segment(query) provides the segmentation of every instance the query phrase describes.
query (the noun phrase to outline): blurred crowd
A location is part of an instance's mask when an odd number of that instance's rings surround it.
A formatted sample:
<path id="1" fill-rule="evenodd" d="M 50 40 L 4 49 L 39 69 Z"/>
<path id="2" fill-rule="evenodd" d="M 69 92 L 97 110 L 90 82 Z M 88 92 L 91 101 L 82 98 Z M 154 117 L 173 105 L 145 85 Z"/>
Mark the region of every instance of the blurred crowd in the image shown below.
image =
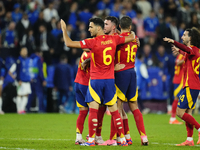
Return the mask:
<path id="1" fill-rule="evenodd" d="M 68 35 L 74 40 L 79 41 L 90 37 L 88 30 L 88 25 L 90 17 L 100 17 L 103 19 L 107 16 L 114 16 L 120 19 L 122 16 L 126 15 L 132 18 L 133 25 L 133 29 L 140 40 L 141 45 L 138 52 L 144 56 L 144 62 L 148 68 L 156 67 L 161 70 L 162 82 L 169 81 L 169 97 L 172 102 L 173 94 L 171 86 L 174 73 L 174 68 L 175 56 L 172 55 L 170 45 L 163 42 L 162 38 L 167 37 L 172 38 L 181 43 L 181 36 L 186 28 L 196 27 L 200 30 L 200 2 L 197 0 L 0 0 L 0 44 L 1 76 L 2 84 L 4 89 L 2 94 L 0 87 L 0 95 L 3 99 L 4 110 L 9 112 L 12 104 L 8 102 L 10 90 L 6 90 L 6 87 L 12 88 L 13 82 L 22 80 L 17 77 L 19 68 L 17 68 L 15 74 L 12 67 L 22 56 L 21 51 L 24 47 L 27 52 L 25 58 L 30 58 L 31 65 L 26 70 L 31 70 L 33 75 L 30 79 L 32 93 L 36 93 L 29 95 L 27 108 L 28 112 L 30 107 L 39 106 L 35 111 L 44 112 L 51 112 L 60 110 L 67 111 L 67 106 L 71 112 L 76 111 L 73 84 L 77 69 L 77 65 L 82 52 L 81 49 L 72 48 L 67 47 L 64 42 L 60 25 L 60 19 L 63 19 L 67 24 Z M 43 75 L 38 75 L 39 71 L 34 72 L 34 68 L 42 71 Z M 40 102 L 34 104 L 31 99 L 36 99 Z M 71 104 L 66 105 L 66 101 L 71 101 Z M 35 58 L 37 56 L 37 63 L 34 64 Z M 7 78 L 9 75 L 13 80 Z M 54 104 L 55 98 L 58 102 Z M 13 94 L 14 98 L 18 94 Z M 54 107 L 55 104 L 58 108 Z M 37 86 L 39 86 L 39 92 Z"/>

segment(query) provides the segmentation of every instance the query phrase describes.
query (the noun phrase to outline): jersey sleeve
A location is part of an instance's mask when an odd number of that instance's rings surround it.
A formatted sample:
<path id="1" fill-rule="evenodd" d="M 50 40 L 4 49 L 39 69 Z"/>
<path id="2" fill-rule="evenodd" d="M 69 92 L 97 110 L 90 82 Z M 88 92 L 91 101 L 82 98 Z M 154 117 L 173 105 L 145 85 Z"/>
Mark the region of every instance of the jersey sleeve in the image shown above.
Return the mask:
<path id="1" fill-rule="evenodd" d="M 188 47 L 183 44 L 180 43 L 176 41 L 174 41 L 174 45 L 179 48 L 181 48 L 179 49 L 189 54 L 190 55 L 195 55 L 194 48 L 191 46 Z"/>
<path id="2" fill-rule="evenodd" d="M 116 36 L 113 36 L 115 40 L 117 45 L 122 44 L 124 44 L 125 40 L 125 36 L 118 35 L 114 35 Z"/>
<path id="3" fill-rule="evenodd" d="M 91 39 L 87 39 L 80 41 L 81 47 L 83 49 L 87 49 L 85 48 L 89 49 L 92 49 L 94 44 L 95 43 L 94 38 L 89 38 Z"/>

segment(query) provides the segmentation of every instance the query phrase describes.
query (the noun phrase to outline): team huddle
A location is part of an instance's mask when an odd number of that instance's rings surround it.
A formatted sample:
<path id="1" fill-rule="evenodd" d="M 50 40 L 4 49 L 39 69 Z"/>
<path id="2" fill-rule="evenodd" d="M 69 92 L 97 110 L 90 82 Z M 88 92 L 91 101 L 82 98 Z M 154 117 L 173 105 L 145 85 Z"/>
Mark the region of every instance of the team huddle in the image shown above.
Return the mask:
<path id="1" fill-rule="evenodd" d="M 76 139 L 75 144 L 84 146 L 107 145 L 116 145 L 127 146 L 133 144 L 130 135 L 127 116 L 123 108 L 123 102 L 128 102 L 131 111 L 134 117 L 138 131 L 140 135 L 142 145 L 147 145 L 149 144 L 145 130 L 142 114 L 138 108 L 137 100 L 138 94 L 135 68 L 135 60 L 138 46 L 141 46 L 136 36 L 131 30 L 132 21 L 130 17 L 126 16 L 122 17 L 119 22 L 120 32 L 117 30 L 118 24 L 118 19 L 114 17 L 110 16 L 105 18 L 105 21 L 99 18 L 91 18 L 89 21 L 89 30 L 88 30 L 93 38 L 82 40 L 84 41 L 72 41 L 67 34 L 66 23 L 61 19 L 61 25 L 65 44 L 69 47 L 82 48 L 84 51 L 80 59 L 78 70 L 75 81 L 75 86 L 77 105 L 79 108 L 79 114 L 76 125 Z M 185 142 L 178 145 L 178 146 L 194 144 L 192 136 L 193 134 L 193 126 L 199 131 L 199 139 L 197 144 L 200 144 L 200 124 L 191 116 L 192 110 L 195 106 L 196 101 L 200 88 L 200 82 L 198 77 L 199 73 L 199 61 L 200 55 L 197 47 L 200 47 L 194 40 L 193 35 L 198 33 L 200 38 L 198 30 L 192 28 L 189 32 L 186 30 L 182 38 L 184 45 L 166 37 L 163 40 L 175 45 L 173 48 L 173 53 L 181 53 L 185 58 L 185 65 L 187 65 L 184 70 L 183 89 L 178 102 L 177 115 L 186 122 L 187 131 L 190 132 Z M 103 141 L 101 133 L 103 118 L 105 112 L 108 107 L 111 114 L 111 126 L 110 139 L 106 141 Z M 89 128 L 89 137 L 86 143 L 82 137 L 83 126 L 89 110 L 88 124 Z"/>

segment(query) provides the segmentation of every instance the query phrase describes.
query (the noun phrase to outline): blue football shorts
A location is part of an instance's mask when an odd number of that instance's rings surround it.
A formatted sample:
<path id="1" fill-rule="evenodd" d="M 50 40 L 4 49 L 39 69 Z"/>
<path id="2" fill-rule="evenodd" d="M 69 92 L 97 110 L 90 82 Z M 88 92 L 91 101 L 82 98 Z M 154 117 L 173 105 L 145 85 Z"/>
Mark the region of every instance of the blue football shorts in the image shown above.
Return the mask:
<path id="1" fill-rule="evenodd" d="M 136 73 L 134 68 L 130 68 L 132 69 L 123 70 L 125 71 L 116 72 L 115 75 L 115 83 L 117 91 L 117 95 L 120 100 L 121 98 L 121 100 L 126 102 L 127 100 L 130 101 L 137 101 L 138 95 L 137 82 L 136 77 Z"/>
<path id="2" fill-rule="evenodd" d="M 174 84 L 174 98 L 177 97 L 179 97 L 181 93 L 182 87 L 183 89 L 183 84 L 181 83 L 179 84 Z"/>
<path id="3" fill-rule="evenodd" d="M 87 92 L 88 86 L 77 83 L 75 83 L 75 87 L 76 97 L 76 101 L 77 107 L 88 107 L 87 102 L 86 104 L 85 99 Z"/>
<path id="4" fill-rule="evenodd" d="M 89 84 L 87 93 L 86 102 L 89 103 L 93 101 L 95 101 L 100 104 L 108 105 L 112 105 L 116 103 L 117 99 L 116 88 L 115 89 L 114 79 L 94 79 L 89 81 Z"/>
<path id="5" fill-rule="evenodd" d="M 189 87 L 185 87 L 185 88 L 181 90 L 181 95 L 180 93 L 178 104 L 177 106 L 182 109 L 189 109 L 187 108 L 191 109 L 194 109 L 196 104 L 197 98 L 199 94 L 199 90 L 191 89 Z"/>

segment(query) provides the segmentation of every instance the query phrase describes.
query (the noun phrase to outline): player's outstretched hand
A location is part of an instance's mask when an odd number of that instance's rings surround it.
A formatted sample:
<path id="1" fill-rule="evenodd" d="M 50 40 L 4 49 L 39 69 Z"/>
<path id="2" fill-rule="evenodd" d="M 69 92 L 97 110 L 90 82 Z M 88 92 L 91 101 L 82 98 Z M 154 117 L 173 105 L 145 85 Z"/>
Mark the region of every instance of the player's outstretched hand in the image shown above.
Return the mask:
<path id="1" fill-rule="evenodd" d="M 66 31 L 66 24 L 61 18 L 60 24 L 61 22 L 61 27 L 62 31 Z"/>
<path id="2" fill-rule="evenodd" d="M 174 55 L 178 55 L 179 53 L 179 48 L 178 48 L 175 46 L 173 46 L 172 49 L 172 51 Z"/>
<path id="3" fill-rule="evenodd" d="M 164 38 L 163 39 L 163 40 L 169 43 L 174 43 L 174 40 L 166 37 Z"/>
<path id="4" fill-rule="evenodd" d="M 125 66 L 125 64 L 122 64 L 118 63 L 114 66 L 114 70 L 117 71 L 118 71 L 124 68 Z"/>

